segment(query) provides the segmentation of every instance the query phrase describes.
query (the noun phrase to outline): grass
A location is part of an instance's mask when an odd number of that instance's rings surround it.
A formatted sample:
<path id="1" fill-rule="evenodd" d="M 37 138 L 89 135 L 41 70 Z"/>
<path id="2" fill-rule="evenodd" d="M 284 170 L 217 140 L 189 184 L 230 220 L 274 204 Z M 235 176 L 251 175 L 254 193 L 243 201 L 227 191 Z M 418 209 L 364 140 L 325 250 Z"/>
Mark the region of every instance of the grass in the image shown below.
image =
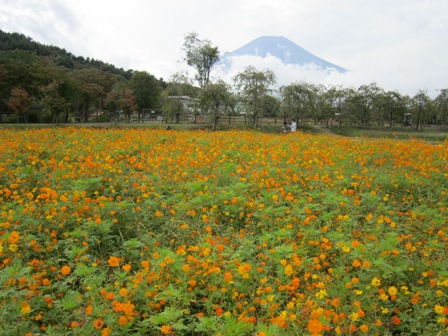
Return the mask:
<path id="1" fill-rule="evenodd" d="M 310 134 L 329 133 L 346 137 L 375 138 L 387 138 L 401 140 L 412 139 L 416 139 L 439 143 L 448 139 L 448 131 L 437 128 L 425 128 L 417 130 L 413 127 L 397 127 L 391 128 L 387 127 L 373 126 L 364 127 L 343 125 L 339 127 L 337 126 L 331 126 L 308 124 L 298 125 L 298 130 Z M 117 123 L 113 122 L 101 123 L 94 123 L 61 124 L 0 124 L 0 128 L 29 129 L 61 128 L 68 127 L 118 129 L 161 129 L 184 130 L 201 130 L 212 131 L 213 125 L 209 123 L 131 123 L 123 122 Z M 217 130 L 222 131 L 237 130 L 254 130 L 266 133 L 274 133 L 283 134 L 284 130 L 282 123 L 274 124 L 262 124 L 255 127 L 249 123 L 234 123 L 230 124 L 222 122 L 217 125 Z"/>
<path id="2" fill-rule="evenodd" d="M 442 129 L 428 128 L 424 128 L 420 130 L 416 130 L 414 127 L 410 128 L 398 127 L 391 128 L 387 127 L 369 126 L 371 127 L 347 126 L 343 126 L 339 127 L 335 126 L 331 126 L 327 129 L 332 133 L 344 136 L 351 137 L 378 138 L 407 139 L 417 139 L 430 141 L 443 142 L 448 138 L 448 133 Z"/>

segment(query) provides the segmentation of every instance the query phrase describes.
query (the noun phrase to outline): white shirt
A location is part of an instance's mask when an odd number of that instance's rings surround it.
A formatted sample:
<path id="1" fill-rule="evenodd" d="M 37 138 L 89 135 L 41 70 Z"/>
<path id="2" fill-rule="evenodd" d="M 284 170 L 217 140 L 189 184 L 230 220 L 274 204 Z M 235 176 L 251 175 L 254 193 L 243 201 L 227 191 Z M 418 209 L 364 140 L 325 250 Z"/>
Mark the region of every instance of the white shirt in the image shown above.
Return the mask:
<path id="1" fill-rule="evenodd" d="M 291 132 L 296 132 L 297 128 L 297 126 L 296 122 L 292 122 L 290 126 Z"/>

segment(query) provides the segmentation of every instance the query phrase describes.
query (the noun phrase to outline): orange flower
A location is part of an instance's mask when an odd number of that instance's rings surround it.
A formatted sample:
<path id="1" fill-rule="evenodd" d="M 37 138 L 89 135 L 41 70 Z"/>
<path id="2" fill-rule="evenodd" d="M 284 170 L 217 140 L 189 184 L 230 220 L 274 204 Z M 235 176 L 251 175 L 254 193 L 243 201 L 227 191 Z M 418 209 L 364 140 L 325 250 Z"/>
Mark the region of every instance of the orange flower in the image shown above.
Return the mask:
<path id="1" fill-rule="evenodd" d="M 311 319 L 313 320 L 309 320 L 308 325 L 308 330 L 313 334 L 319 333 L 323 330 L 323 326 L 321 322 L 317 319 Z"/>
<path id="2" fill-rule="evenodd" d="M 357 259 L 353 261 L 353 266 L 356 267 L 361 267 L 362 265 L 362 263 L 358 260 Z"/>
<path id="3" fill-rule="evenodd" d="M 68 266 L 66 265 L 61 268 L 61 272 L 63 275 L 67 275 L 71 273 L 71 268 Z"/>
<path id="4" fill-rule="evenodd" d="M 369 329 L 367 325 L 364 324 L 360 326 L 360 330 L 364 333 L 367 333 Z"/>
<path id="5" fill-rule="evenodd" d="M 170 334 L 172 331 L 172 327 L 169 325 L 163 325 L 161 328 L 161 332 L 165 335 Z"/>
<path id="6" fill-rule="evenodd" d="M 121 288 L 119 292 L 119 295 L 122 297 L 124 297 L 128 295 L 128 290 L 125 288 Z"/>
<path id="7" fill-rule="evenodd" d="M 12 231 L 9 237 L 8 238 L 9 243 L 14 244 L 15 244 L 19 241 L 20 237 L 20 234 L 16 231 Z"/>
<path id="8" fill-rule="evenodd" d="M 88 315 L 92 314 L 93 310 L 93 307 L 90 305 L 86 307 L 86 314 Z"/>
<path id="9" fill-rule="evenodd" d="M 400 325 L 401 322 L 399 318 L 397 317 L 399 316 L 393 316 L 391 322 L 392 320 L 392 323 L 396 325 Z"/>
<path id="10" fill-rule="evenodd" d="M 117 257 L 113 256 L 110 256 L 108 260 L 108 264 L 112 267 L 118 267 L 120 264 L 121 259 Z"/>
<path id="11" fill-rule="evenodd" d="M 366 268 L 370 268 L 371 264 L 369 261 L 365 260 L 364 262 L 363 260 L 363 267 Z"/>
<path id="12" fill-rule="evenodd" d="M 126 325 L 128 321 L 126 317 L 124 316 L 120 316 L 119 319 L 119 324 L 122 325 Z"/>
<path id="13" fill-rule="evenodd" d="M 95 329 L 99 329 L 98 330 L 102 328 L 104 324 L 104 323 L 102 319 L 95 319 L 93 323 Z"/>
<path id="14" fill-rule="evenodd" d="M 107 336 L 111 335 L 112 331 L 110 328 L 104 328 L 102 331 L 101 336 Z"/>

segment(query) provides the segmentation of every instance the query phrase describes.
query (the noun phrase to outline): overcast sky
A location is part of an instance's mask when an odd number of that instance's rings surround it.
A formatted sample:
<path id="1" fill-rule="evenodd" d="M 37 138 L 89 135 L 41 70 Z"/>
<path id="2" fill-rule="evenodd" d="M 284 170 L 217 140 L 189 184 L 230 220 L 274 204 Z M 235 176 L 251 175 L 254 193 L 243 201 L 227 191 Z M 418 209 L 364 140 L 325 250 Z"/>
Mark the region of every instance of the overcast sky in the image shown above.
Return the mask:
<path id="1" fill-rule="evenodd" d="M 7 32 L 19 32 L 41 43 L 62 47 L 76 55 L 98 59 L 122 68 L 144 71 L 167 80 L 176 72 L 185 69 L 193 76 L 194 71 L 182 62 L 182 46 L 185 34 L 195 32 L 202 38 L 208 39 L 223 52 L 230 52 L 261 36 L 283 36 L 319 57 L 350 70 L 347 74 L 326 75 L 317 71 L 283 66 L 273 59 L 256 65 L 258 69 L 269 68 L 275 72 L 280 85 L 303 80 L 319 84 L 353 87 L 374 82 L 386 90 L 394 90 L 413 96 L 419 89 L 426 90 L 429 95 L 436 96 L 439 89 L 448 88 L 448 0 L 227 0 L 160 0 L 0 0 L 0 29 Z"/>

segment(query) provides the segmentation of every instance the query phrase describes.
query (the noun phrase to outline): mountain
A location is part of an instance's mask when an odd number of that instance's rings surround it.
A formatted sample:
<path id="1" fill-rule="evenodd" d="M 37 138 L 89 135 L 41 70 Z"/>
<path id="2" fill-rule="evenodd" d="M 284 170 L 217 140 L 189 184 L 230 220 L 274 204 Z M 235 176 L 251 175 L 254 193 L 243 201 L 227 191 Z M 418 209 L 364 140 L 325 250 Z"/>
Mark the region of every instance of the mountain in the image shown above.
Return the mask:
<path id="1" fill-rule="evenodd" d="M 221 57 L 220 61 L 226 68 L 230 68 L 232 61 L 235 57 L 246 56 L 251 56 L 263 58 L 270 56 L 277 58 L 284 64 L 289 64 L 302 66 L 314 64 L 324 70 L 328 70 L 333 69 L 344 74 L 347 70 L 341 67 L 316 56 L 284 37 L 270 36 L 263 36 L 252 41 L 236 50 L 226 54 Z"/>
<path id="2" fill-rule="evenodd" d="M 19 33 L 14 32 L 12 33 L 5 32 L 0 29 L 0 54 L 4 51 L 19 50 L 29 51 L 36 54 L 37 56 L 51 58 L 56 65 L 71 69 L 76 69 L 88 67 L 98 68 L 96 69 L 103 71 L 122 76 L 127 79 L 128 79 L 132 76 L 133 70 L 123 70 L 122 68 L 118 68 L 111 64 L 106 63 L 100 60 L 90 59 L 89 57 L 85 58 L 81 56 L 76 56 L 62 48 L 56 46 L 46 45 L 35 41 L 31 38 Z"/>

